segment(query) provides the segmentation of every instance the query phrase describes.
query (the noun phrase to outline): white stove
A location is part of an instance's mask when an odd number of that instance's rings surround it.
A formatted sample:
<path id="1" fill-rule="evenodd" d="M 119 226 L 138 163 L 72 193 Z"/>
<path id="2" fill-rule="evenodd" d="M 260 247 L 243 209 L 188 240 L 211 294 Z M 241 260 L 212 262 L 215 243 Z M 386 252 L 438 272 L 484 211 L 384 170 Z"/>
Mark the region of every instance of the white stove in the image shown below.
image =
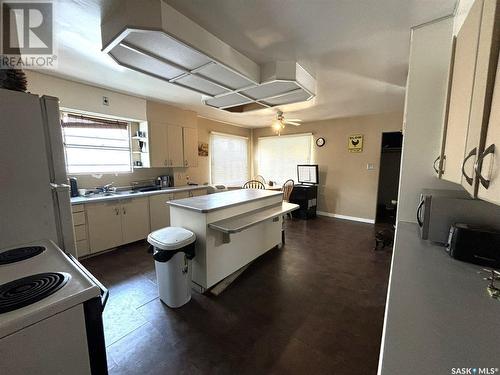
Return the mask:
<path id="1" fill-rule="evenodd" d="M 69 373 L 76 374 L 103 374 L 106 369 L 106 360 L 101 318 L 103 306 L 101 294 L 105 288 L 77 261 L 64 253 L 51 240 L 42 240 L 0 250 L 0 356 L 3 370 L 10 374 L 23 374 L 35 371 L 39 374 Z"/>

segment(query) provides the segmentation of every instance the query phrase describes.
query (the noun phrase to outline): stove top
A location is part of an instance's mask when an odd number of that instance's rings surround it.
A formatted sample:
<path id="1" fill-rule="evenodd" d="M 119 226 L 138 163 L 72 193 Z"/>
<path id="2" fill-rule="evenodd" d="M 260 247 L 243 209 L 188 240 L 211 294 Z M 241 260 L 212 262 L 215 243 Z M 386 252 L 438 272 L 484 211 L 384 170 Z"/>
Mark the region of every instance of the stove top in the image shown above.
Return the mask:
<path id="1" fill-rule="evenodd" d="M 28 246 L 26 247 L 21 247 L 8 250 L 0 253 L 0 265 L 3 265 L 13 263 L 20 261 L 25 260 L 38 255 L 45 251 L 45 247 L 41 246 Z"/>
<path id="2" fill-rule="evenodd" d="M 0 263 L 0 339 L 16 331 L 54 315 L 93 298 L 101 296 L 101 290 L 79 267 L 76 263 L 50 240 L 40 240 L 0 250 L 0 259 L 8 263 Z"/>
<path id="3" fill-rule="evenodd" d="M 57 272 L 47 272 L 28 276 L 14 280 L 0 286 L 0 314 L 12 311 L 24 307 L 41 300 L 56 292 L 66 284 L 70 278 L 70 274 Z"/>

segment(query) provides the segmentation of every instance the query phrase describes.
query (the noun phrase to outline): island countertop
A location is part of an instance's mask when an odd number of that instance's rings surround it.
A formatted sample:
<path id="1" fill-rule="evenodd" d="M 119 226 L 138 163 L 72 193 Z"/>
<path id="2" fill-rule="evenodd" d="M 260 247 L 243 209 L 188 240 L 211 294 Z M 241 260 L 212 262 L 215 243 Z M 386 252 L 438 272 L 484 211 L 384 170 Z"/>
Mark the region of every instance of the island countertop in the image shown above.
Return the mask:
<path id="1" fill-rule="evenodd" d="M 238 189 L 240 190 L 235 190 L 200 196 L 175 200 L 168 202 L 170 206 L 178 207 L 203 213 L 206 213 L 257 200 L 263 199 L 279 195 L 282 195 L 282 192 L 257 189 Z"/>
<path id="2" fill-rule="evenodd" d="M 459 368 L 470 368 L 471 374 L 497 374 L 500 367 L 499 349 L 500 337 L 500 301 L 490 298 L 487 291 L 488 282 L 482 279 L 488 275 L 480 273 L 482 267 L 452 259 L 446 252 L 445 248 L 420 239 L 418 235 L 418 225 L 399 221 L 394 250 L 386 310 L 379 375 L 394 375 L 449 374 L 466 372 L 452 372 Z M 487 367 L 489 372 L 478 372 Z"/>

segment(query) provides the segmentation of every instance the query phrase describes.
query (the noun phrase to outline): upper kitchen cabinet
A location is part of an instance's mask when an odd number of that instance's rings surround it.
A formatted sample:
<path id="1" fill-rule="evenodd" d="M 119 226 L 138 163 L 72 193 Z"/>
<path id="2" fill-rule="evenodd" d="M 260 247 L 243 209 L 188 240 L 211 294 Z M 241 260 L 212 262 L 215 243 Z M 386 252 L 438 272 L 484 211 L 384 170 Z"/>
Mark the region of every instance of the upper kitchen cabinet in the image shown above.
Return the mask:
<path id="1" fill-rule="evenodd" d="M 170 125 L 164 123 L 154 122 L 150 122 L 150 158 L 152 167 L 183 167 L 184 163 L 183 144 L 182 127 Z"/>
<path id="2" fill-rule="evenodd" d="M 150 150 L 149 148 L 150 156 L 150 161 L 151 167 L 168 167 L 167 136 L 167 125 L 162 123 L 154 122 L 149 122 L 149 134 Z"/>
<path id="3" fill-rule="evenodd" d="M 487 131 L 486 141 L 484 150 L 478 158 L 478 178 L 480 183 L 478 193 L 478 197 L 487 201 L 500 205 L 500 63 L 497 67 L 495 85 L 491 109 Z"/>
<path id="4" fill-rule="evenodd" d="M 183 128 L 183 136 L 184 158 L 184 165 L 187 167 L 193 167 L 197 166 L 198 162 L 198 136 L 197 129 L 191 128 Z"/>
<path id="5" fill-rule="evenodd" d="M 168 164 L 169 167 L 184 167 L 183 139 L 183 128 L 179 126 L 167 125 L 167 142 Z"/>
<path id="6" fill-rule="evenodd" d="M 449 103 L 448 121 L 444 146 L 444 170 L 442 174 L 442 179 L 461 184 L 471 195 L 476 196 L 478 187 L 478 181 L 474 166 L 477 160 L 477 156 L 483 152 L 487 126 L 491 105 L 498 53 L 499 35 L 499 4 L 497 0 L 476 0 L 472 6 L 457 36 Z"/>

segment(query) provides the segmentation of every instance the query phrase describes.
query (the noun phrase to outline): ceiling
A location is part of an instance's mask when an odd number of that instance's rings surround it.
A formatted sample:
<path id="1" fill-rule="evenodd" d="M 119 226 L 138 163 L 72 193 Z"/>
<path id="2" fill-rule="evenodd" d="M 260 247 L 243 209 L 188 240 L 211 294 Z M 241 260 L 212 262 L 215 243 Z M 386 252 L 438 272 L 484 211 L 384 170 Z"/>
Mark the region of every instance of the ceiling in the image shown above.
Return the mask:
<path id="1" fill-rule="evenodd" d="M 311 121 L 402 110 L 408 61 L 410 27 L 453 13 L 456 0 L 359 0 L 166 0 L 170 5 L 243 54 L 258 63 L 280 60 L 295 60 L 317 79 L 317 97 L 310 101 L 280 107 L 286 116 Z M 58 68 L 47 73 L 54 75 L 172 104 L 193 110 L 205 117 L 249 127 L 269 126 L 278 108 L 261 110 L 250 113 L 229 113 L 202 105 L 202 95 L 119 66 L 106 54 L 101 51 L 101 37 L 100 30 L 101 16 L 109 5 L 110 0 L 59 0 L 56 7 L 55 24 L 55 42 L 58 58 Z"/>

